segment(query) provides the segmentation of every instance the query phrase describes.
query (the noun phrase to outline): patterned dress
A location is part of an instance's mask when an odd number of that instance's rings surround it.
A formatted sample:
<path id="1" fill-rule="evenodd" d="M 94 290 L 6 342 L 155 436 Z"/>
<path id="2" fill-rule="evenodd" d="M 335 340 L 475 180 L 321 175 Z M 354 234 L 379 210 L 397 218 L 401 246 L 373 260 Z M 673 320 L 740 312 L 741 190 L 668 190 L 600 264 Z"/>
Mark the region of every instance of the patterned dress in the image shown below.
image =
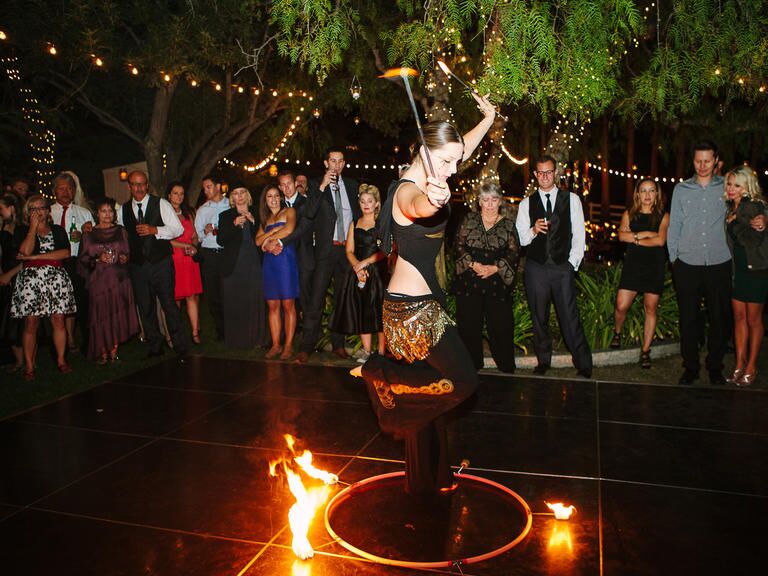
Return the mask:
<path id="1" fill-rule="evenodd" d="M 12 317 L 19 318 L 30 316 L 50 316 L 54 314 L 71 314 L 77 311 L 73 287 L 70 279 L 63 266 L 49 265 L 36 266 L 33 260 L 25 263 L 15 279 L 14 291 L 12 299 L 11 311 Z M 40 247 L 40 255 L 54 251 L 54 243 L 53 232 L 49 231 L 45 236 L 38 236 Z"/>

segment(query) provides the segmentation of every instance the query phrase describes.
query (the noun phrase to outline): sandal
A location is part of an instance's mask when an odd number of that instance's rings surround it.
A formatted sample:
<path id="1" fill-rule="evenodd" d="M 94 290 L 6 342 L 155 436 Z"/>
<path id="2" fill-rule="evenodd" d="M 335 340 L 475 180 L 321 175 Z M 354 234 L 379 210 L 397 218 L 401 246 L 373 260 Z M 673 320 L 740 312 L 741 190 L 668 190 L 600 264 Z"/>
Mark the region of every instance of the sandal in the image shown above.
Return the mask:
<path id="1" fill-rule="evenodd" d="M 73 371 L 71 367 L 68 363 L 65 362 L 57 365 L 58 369 L 60 373 L 65 374 L 71 373 Z"/>
<path id="2" fill-rule="evenodd" d="M 621 334 L 618 332 L 614 332 L 614 335 L 609 345 L 611 349 L 616 349 L 621 348 Z"/>
<path id="3" fill-rule="evenodd" d="M 201 344 L 201 340 L 199 334 L 200 333 L 193 333 L 192 335 L 192 339 L 193 343 L 197 345 Z"/>
<path id="4" fill-rule="evenodd" d="M 33 381 L 35 378 L 35 374 L 34 370 L 30 371 L 25 371 L 23 377 L 25 381 Z"/>
<path id="5" fill-rule="evenodd" d="M 640 360 L 640 364 L 641 368 L 646 369 L 650 369 L 652 366 L 650 351 L 650 349 L 646 351 L 641 351 Z"/>
<path id="6" fill-rule="evenodd" d="M 96 362 L 97 365 L 102 366 L 106 365 L 108 362 L 108 357 L 106 353 L 105 353 L 101 355 L 101 356 Z"/>

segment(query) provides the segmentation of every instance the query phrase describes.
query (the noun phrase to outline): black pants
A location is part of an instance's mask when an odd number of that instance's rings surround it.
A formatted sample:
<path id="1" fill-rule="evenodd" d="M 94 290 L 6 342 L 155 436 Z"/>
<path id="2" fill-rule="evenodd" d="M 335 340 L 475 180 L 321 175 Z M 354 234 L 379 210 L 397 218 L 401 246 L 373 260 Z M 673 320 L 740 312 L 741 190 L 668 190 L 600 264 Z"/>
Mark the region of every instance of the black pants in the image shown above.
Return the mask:
<path id="1" fill-rule="evenodd" d="M 690 265 L 678 259 L 673 266 L 673 278 L 676 290 L 679 310 L 680 341 L 683 364 L 686 369 L 698 372 L 700 367 L 699 358 L 700 325 L 698 321 L 701 299 L 704 297 L 709 325 L 707 340 L 708 354 L 706 360 L 706 370 L 722 372 L 723 366 L 723 359 L 731 332 L 731 261 L 716 265 Z"/>
<path id="2" fill-rule="evenodd" d="M 339 306 L 340 290 L 348 271 L 351 267 L 347 259 L 345 245 L 333 245 L 327 257 L 316 260 L 309 300 L 309 304 L 304 310 L 304 329 L 301 347 L 301 351 L 311 354 L 315 349 L 320 338 L 322 327 L 322 316 L 328 289 L 332 278 L 334 279 L 334 309 Z M 344 336 L 333 331 L 330 336 L 333 349 L 344 348 Z"/>
<path id="3" fill-rule="evenodd" d="M 200 248 L 201 260 L 201 276 L 206 300 L 213 319 L 217 339 L 223 340 L 225 328 L 223 314 L 221 290 L 221 267 L 222 249 Z"/>
<path id="4" fill-rule="evenodd" d="M 512 299 L 500 299 L 491 295 L 479 293 L 456 296 L 457 326 L 460 335 L 477 369 L 483 368 L 483 347 L 482 332 L 484 323 L 486 324 L 491 352 L 498 369 L 503 372 L 515 372 L 514 322 L 513 305 Z"/>
<path id="5" fill-rule="evenodd" d="M 396 361 L 376 354 L 372 355 L 363 367 L 363 375 L 366 381 L 372 406 L 383 431 L 405 440 L 406 490 L 411 494 L 433 493 L 441 488 L 450 486 L 453 479 L 448 451 L 446 426 L 449 413 L 473 394 L 478 386 L 477 372 L 456 328 L 451 326 L 447 328 L 443 336 L 423 361 L 411 364 Z M 453 385 L 453 391 L 448 394 L 437 395 L 425 394 L 394 394 L 395 407 L 387 408 L 383 405 L 376 390 L 376 383 L 402 384 L 412 387 L 426 386 L 442 379 L 449 379 Z"/>
<path id="6" fill-rule="evenodd" d="M 305 314 L 305 311 L 309 306 L 311 299 L 313 278 L 316 270 L 314 267 L 310 268 L 306 268 L 303 263 L 299 259 L 299 286 L 300 290 L 298 308 L 302 315 L 302 318 Z"/>
<path id="7" fill-rule="evenodd" d="M 175 274 L 172 258 L 169 256 L 155 263 L 147 262 L 140 264 L 130 263 L 130 275 L 135 299 L 139 309 L 146 338 L 151 353 L 162 351 L 164 339 L 159 327 L 156 302 L 159 301 L 165 315 L 168 331 L 176 353 L 182 355 L 186 353 L 187 345 L 185 334 L 181 329 L 180 312 L 175 303 Z"/>
<path id="8" fill-rule="evenodd" d="M 77 311 L 75 316 L 76 328 L 80 332 L 81 338 L 81 347 L 83 351 L 87 351 L 90 333 L 89 328 L 89 299 L 85 279 L 76 271 L 77 257 L 71 257 L 63 260 L 63 266 L 68 274 L 72 283 L 77 307 Z"/>
<path id="9" fill-rule="evenodd" d="M 587 342 L 580 319 L 576 301 L 575 273 L 568 262 L 562 265 L 548 264 L 541 264 L 529 259 L 526 261 L 524 278 L 528 303 L 531 311 L 533 324 L 533 344 L 539 365 L 547 366 L 551 365 L 552 347 L 552 339 L 549 328 L 549 323 L 551 304 L 554 304 L 564 341 L 572 356 L 574 366 L 579 370 L 591 371 L 592 365 L 591 350 Z"/>

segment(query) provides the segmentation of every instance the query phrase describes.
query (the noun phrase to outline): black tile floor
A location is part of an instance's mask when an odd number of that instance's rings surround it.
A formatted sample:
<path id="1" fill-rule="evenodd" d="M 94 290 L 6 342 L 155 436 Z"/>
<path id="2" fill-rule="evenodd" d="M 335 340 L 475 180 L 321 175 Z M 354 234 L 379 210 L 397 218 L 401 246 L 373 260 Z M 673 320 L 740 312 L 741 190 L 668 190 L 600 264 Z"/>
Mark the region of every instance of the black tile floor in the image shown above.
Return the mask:
<path id="1" fill-rule="evenodd" d="M 388 574 L 422 574 L 428 571 L 379 565 L 355 557 L 331 539 L 319 514 L 309 534 L 317 552 L 311 561 L 298 561 L 291 551 L 286 512 L 294 501 L 283 482 L 267 476 L 267 462 L 284 451 L 282 433 L 291 432 L 315 453 L 315 462 L 350 483 L 381 473 L 402 470 L 402 444 L 379 433 L 363 387 L 342 368 L 226 360 L 196 357 L 184 366 L 171 361 L 0 423 L 0 572 L 4 575 L 269 575 L 304 576 Z M 489 561 L 433 570 L 428 573 L 491 576 L 533 574 L 646 575 L 754 574 L 763 563 L 764 519 L 768 514 L 768 391 L 649 385 L 484 374 L 478 397 L 449 429 L 454 460 L 470 459 L 470 473 L 506 485 L 526 500 L 534 514 L 531 531 L 517 547 Z M 574 503 L 578 513 L 566 523 L 546 515 L 545 501 Z"/>

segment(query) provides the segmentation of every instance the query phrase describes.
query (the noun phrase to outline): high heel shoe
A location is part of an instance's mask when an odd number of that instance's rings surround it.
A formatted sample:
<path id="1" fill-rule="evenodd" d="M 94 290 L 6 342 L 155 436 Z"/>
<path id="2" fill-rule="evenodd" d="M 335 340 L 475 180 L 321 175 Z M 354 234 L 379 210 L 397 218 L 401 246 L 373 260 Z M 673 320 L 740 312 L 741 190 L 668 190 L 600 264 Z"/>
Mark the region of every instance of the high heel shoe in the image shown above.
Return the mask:
<path id="1" fill-rule="evenodd" d="M 192 335 L 192 339 L 193 343 L 197 345 L 201 344 L 201 340 L 199 334 L 200 333 L 193 333 Z"/>
<path id="2" fill-rule="evenodd" d="M 735 369 L 730 377 L 726 378 L 726 382 L 730 384 L 737 384 L 739 380 L 744 372 L 744 370 L 742 369 L 737 369 L 739 368 Z"/>
<path id="3" fill-rule="evenodd" d="M 744 372 L 741 376 L 735 384 L 740 387 L 744 387 L 749 386 L 754 383 L 757 375 L 756 369 L 755 372 L 751 373 Z"/>
<path id="4" fill-rule="evenodd" d="M 614 332 L 614 335 L 609 345 L 611 349 L 616 349 L 621 348 L 621 334 L 618 332 Z"/>

